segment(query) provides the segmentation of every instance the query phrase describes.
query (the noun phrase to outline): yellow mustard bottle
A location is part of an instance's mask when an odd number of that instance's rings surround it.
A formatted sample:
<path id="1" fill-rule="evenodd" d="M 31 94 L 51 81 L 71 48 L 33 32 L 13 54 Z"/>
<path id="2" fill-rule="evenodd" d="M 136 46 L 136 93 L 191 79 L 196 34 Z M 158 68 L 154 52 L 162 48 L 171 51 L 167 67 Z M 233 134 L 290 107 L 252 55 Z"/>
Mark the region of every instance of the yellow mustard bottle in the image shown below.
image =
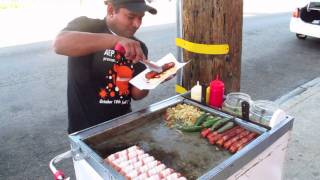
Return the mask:
<path id="1" fill-rule="evenodd" d="M 209 104 L 210 94 L 210 87 L 209 85 L 206 89 L 206 104 Z"/>

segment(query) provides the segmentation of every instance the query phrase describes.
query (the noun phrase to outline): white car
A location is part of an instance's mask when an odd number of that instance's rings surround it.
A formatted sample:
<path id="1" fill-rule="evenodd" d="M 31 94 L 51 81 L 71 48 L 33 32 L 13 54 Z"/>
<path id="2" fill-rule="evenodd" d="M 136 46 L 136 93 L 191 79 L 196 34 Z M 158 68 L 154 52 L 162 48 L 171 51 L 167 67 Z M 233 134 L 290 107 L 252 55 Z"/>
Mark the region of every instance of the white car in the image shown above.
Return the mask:
<path id="1" fill-rule="evenodd" d="M 294 33 L 296 33 L 297 38 L 300 39 L 306 39 L 308 35 L 309 36 L 320 38 L 320 0 L 311 0 L 307 2 L 300 6 L 293 12 L 290 23 L 290 31 Z"/>

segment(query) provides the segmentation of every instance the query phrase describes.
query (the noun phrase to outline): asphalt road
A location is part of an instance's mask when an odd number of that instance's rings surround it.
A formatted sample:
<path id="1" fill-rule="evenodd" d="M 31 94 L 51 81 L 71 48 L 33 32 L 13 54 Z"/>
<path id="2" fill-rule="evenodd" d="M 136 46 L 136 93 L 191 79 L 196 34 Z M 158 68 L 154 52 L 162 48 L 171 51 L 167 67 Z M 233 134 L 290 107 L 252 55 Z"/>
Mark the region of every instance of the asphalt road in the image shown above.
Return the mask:
<path id="1" fill-rule="evenodd" d="M 69 149 L 68 137 L 66 133 L 67 117 L 66 94 L 66 58 L 53 53 L 50 42 L 41 42 L 39 43 L 0 49 L 1 64 L 0 69 L 0 156 L 0 179 L 12 180 L 21 179 L 53 179 L 47 165 L 51 158 Z M 296 39 L 294 34 L 289 32 L 289 25 L 290 13 L 285 14 L 263 15 L 245 18 L 244 22 L 241 91 L 248 93 L 255 99 L 267 99 L 274 100 L 302 84 L 319 76 L 320 72 L 320 55 L 319 51 L 320 39 L 310 38 L 304 41 Z M 138 37 L 145 41 L 149 48 L 150 59 L 157 59 L 170 52 L 177 53 L 173 42 L 176 35 L 176 28 L 174 24 L 153 27 L 149 27 L 139 32 Z M 135 110 L 174 95 L 174 89 L 175 79 L 152 91 L 145 100 L 132 103 Z M 67 174 L 72 174 L 72 162 L 68 159 L 59 167 L 65 170 Z"/>

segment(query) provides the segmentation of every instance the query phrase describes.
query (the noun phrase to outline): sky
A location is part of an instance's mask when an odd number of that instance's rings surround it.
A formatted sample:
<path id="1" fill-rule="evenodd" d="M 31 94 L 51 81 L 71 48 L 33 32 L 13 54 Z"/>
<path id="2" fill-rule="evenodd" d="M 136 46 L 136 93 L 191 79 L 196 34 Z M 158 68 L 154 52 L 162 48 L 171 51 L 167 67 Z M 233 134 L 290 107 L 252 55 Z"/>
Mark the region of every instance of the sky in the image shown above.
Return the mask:
<path id="1" fill-rule="evenodd" d="M 78 16 L 83 15 L 94 18 L 103 18 L 106 13 L 106 7 L 102 0 L 33 0 L 29 0 L 33 4 L 25 8 L 0 11 L 0 20 L 1 24 L 0 35 L 0 48 L 5 47 L 30 43 L 49 40 L 52 40 L 55 36 L 69 21 Z M 291 12 L 295 7 L 295 3 L 305 1 L 303 0 L 267 0 L 244 0 L 244 16 L 253 16 L 261 14 L 268 14 L 284 12 Z M 146 14 L 143 20 L 142 27 L 171 23 L 176 23 L 176 0 L 154 0 L 150 5 L 157 8 L 158 14 L 154 16 L 147 13 Z"/>

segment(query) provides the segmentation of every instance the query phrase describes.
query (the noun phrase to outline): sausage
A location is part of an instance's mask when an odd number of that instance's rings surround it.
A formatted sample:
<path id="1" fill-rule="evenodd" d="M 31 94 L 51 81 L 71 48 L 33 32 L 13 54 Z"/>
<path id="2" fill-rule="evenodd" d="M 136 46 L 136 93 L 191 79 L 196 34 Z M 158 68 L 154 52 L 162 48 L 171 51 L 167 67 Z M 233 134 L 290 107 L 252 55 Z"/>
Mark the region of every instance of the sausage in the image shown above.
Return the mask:
<path id="1" fill-rule="evenodd" d="M 232 144 L 236 142 L 240 139 L 248 135 L 249 133 L 250 135 L 250 132 L 246 130 L 242 132 L 236 136 L 230 139 L 223 144 L 223 148 L 225 149 L 229 149 L 229 148 Z"/>
<path id="2" fill-rule="evenodd" d="M 206 128 L 202 130 L 201 133 L 201 137 L 206 138 L 211 132 L 210 128 Z"/>
<path id="3" fill-rule="evenodd" d="M 159 78 L 160 77 L 159 73 L 158 73 L 154 71 L 151 71 L 145 74 L 145 78 L 148 79 Z"/>
<path id="4" fill-rule="evenodd" d="M 210 135 L 207 135 L 207 138 L 210 144 L 214 144 L 216 140 L 217 137 L 215 137 L 220 135 L 217 133 L 217 131 L 213 132 L 208 134 Z"/>
<path id="5" fill-rule="evenodd" d="M 173 62 L 168 62 L 170 63 L 166 63 L 162 65 L 162 71 L 165 71 L 175 66 L 175 63 Z"/>
<path id="6" fill-rule="evenodd" d="M 218 138 L 217 145 L 222 146 L 223 146 L 224 142 L 225 142 L 233 137 L 238 135 L 242 132 L 246 130 L 242 128 L 238 128 L 240 129 L 237 129 L 231 132 L 230 133 L 223 136 L 219 139 Z"/>
<path id="7" fill-rule="evenodd" d="M 162 70 L 163 71 L 159 73 L 154 71 L 151 71 L 145 74 L 145 78 L 149 80 L 155 78 L 160 78 L 160 74 L 169 69 L 175 66 L 175 63 L 173 62 L 168 62 L 170 63 L 166 63 L 161 66 Z"/>
<path id="8" fill-rule="evenodd" d="M 239 147 L 243 146 L 247 143 L 249 142 L 257 136 L 257 133 L 253 132 L 250 133 L 250 134 L 240 139 L 240 141 L 237 141 L 239 142 L 233 144 L 229 149 L 230 152 L 233 153 L 237 152 L 239 149 Z"/>
<path id="9" fill-rule="evenodd" d="M 233 131 L 234 131 L 239 128 L 240 128 L 240 126 L 236 126 L 228 130 L 223 133 L 219 134 L 218 131 L 215 131 L 207 136 L 208 140 L 209 140 L 210 144 L 215 144 L 217 140 L 221 138 L 223 136 L 227 134 L 232 132 Z"/>

